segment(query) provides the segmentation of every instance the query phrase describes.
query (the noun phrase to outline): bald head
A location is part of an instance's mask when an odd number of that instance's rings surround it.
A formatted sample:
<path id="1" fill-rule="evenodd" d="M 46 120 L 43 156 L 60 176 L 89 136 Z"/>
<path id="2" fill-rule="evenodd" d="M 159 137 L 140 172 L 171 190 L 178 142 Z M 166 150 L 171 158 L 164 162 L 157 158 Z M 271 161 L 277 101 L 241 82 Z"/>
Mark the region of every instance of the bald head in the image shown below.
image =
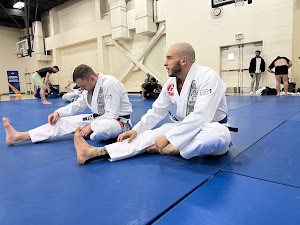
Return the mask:
<path id="1" fill-rule="evenodd" d="M 186 57 L 188 58 L 191 64 L 195 62 L 195 52 L 193 48 L 190 44 L 184 42 L 181 42 L 173 44 L 170 48 L 174 48 L 177 56 L 181 58 Z"/>

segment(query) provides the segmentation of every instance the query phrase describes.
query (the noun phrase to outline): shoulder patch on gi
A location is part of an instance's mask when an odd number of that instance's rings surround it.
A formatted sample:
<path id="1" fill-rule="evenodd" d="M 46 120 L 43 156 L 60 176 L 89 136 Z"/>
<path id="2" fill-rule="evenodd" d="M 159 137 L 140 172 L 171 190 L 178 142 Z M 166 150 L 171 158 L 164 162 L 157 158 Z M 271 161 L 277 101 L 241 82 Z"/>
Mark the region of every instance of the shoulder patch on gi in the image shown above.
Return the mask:
<path id="1" fill-rule="evenodd" d="M 174 96 L 174 83 L 170 83 L 172 84 L 169 84 L 167 88 L 167 93 L 168 91 L 169 96 Z"/>
<path id="2" fill-rule="evenodd" d="M 205 95 L 207 95 L 211 93 L 212 91 L 212 89 L 203 89 L 205 90 L 200 90 L 200 96 Z"/>

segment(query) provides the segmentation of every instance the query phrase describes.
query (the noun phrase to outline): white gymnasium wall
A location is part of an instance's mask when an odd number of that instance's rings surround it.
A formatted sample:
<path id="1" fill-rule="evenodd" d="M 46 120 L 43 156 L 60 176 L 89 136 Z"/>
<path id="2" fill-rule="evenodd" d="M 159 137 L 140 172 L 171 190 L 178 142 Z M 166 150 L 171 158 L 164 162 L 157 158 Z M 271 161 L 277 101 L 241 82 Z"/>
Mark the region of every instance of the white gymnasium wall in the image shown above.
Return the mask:
<path id="1" fill-rule="evenodd" d="M 104 0 L 72 0 L 55 8 L 48 13 L 43 15 L 43 23 L 44 34 L 51 34 L 45 40 L 46 50 L 53 52 L 53 65 L 58 65 L 61 69 L 54 83 L 58 83 L 62 88 L 67 81 L 66 77 L 70 77 L 70 68 L 74 68 L 75 64 L 85 63 L 89 65 L 93 65 L 96 59 L 96 64 L 93 68 L 106 74 L 112 75 L 121 80 L 125 85 L 128 91 L 132 92 L 136 92 L 140 91 L 140 86 L 146 77 L 145 72 L 136 67 L 132 71 L 128 73 L 130 67 L 132 63 L 127 54 L 120 51 L 117 47 L 110 43 L 111 35 L 110 25 L 111 21 L 109 14 L 105 14 L 108 8 L 108 2 Z M 146 56 L 142 59 L 142 63 L 162 82 L 166 82 L 166 73 L 164 67 L 162 66 L 165 55 L 165 35 L 163 35 L 152 48 Z M 135 30 L 132 30 L 132 39 L 118 40 L 118 44 L 136 59 L 151 40 L 154 34 L 148 35 L 135 34 Z M 86 43 L 93 43 L 94 51 L 85 52 Z M 76 53 L 71 51 L 67 56 L 65 49 L 76 49 Z M 135 6 L 131 0 L 130 7 Z M 85 54 L 93 54 L 89 56 Z"/>
<path id="2" fill-rule="evenodd" d="M 163 85 L 167 78 L 166 71 L 163 65 L 163 61 L 165 57 L 165 34 L 156 44 L 150 51 L 144 59 L 143 64 L 152 72 L 151 74 L 157 78 Z M 109 53 L 108 55 L 109 59 L 108 70 L 108 74 L 115 76 L 117 79 L 121 80 L 124 75 L 133 64 L 131 60 L 118 49 L 112 45 L 108 45 L 107 48 Z M 127 90 L 131 92 L 137 92 L 141 90 L 141 85 L 146 77 L 145 72 L 144 72 L 136 66 L 122 82 L 124 83 Z M 151 37 L 140 35 L 135 35 L 135 39 L 131 41 L 122 41 L 118 42 L 126 49 L 129 50 L 132 55 L 138 56 L 142 49 L 144 49 Z"/>
<path id="3" fill-rule="evenodd" d="M 76 28 L 84 26 L 95 21 L 96 16 L 95 5 L 95 0 L 79 0 L 75 1 L 71 1 L 68 5 L 60 5 L 60 6 L 56 8 L 58 17 L 58 21 L 59 33 L 63 33 Z"/>
<path id="4" fill-rule="evenodd" d="M 191 43 L 197 52 L 197 63 L 214 68 L 218 73 L 220 69 L 220 46 L 236 45 L 235 34 L 244 33 L 244 43 L 263 41 L 263 48 L 262 55 L 266 61 L 267 65 L 278 55 L 284 55 L 292 59 L 294 63 L 291 72 L 291 80 L 300 83 L 298 55 L 299 57 L 299 16 L 299 0 L 253 0 L 253 4 L 238 8 L 233 5 L 223 6 L 223 16 L 217 20 L 210 17 L 211 1 L 191 0 L 187 1 L 173 0 L 158 0 L 160 6 L 166 7 L 158 13 L 165 12 L 158 20 L 166 21 L 166 34 L 162 36 L 142 60 L 143 64 L 163 83 L 168 79 L 163 65 L 167 48 L 175 42 L 184 41 Z M 20 34 L 18 29 L 0 27 L 1 37 L 0 66 L 1 92 L 6 93 L 7 87 L 3 87 L 6 81 L 6 70 L 18 70 L 20 74 L 27 72 L 32 72 L 43 67 L 56 65 L 60 66 L 60 72 L 49 78 L 53 84 L 58 84 L 62 87 L 72 78 L 70 73 L 77 64 L 84 63 L 91 65 L 95 69 L 122 79 L 128 91 L 135 92 L 140 90 L 140 85 L 145 77 L 145 72 L 136 67 L 128 76 L 124 77 L 133 62 L 110 42 L 111 34 L 110 26 L 111 22 L 110 14 L 108 13 L 109 5 L 107 0 L 71 0 L 43 14 L 42 20 L 46 50 L 52 54 L 53 60 L 49 61 L 37 60 L 33 57 L 18 59 L 13 55 Z M 127 52 L 137 58 L 145 47 L 151 42 L 152 35 L 135 34 L 135 30 L 131 28 L 133 39 L 117 41 Z M 260 84 L 275 87 L 275 80 L 273 75 L 265 73 Z M 136 1 L 125 1 L 130 3 L 130 10 L 134 9 Z M 21 89 L 25 90 L 25 82 L 21 75 Z"/>
<path id="5" fill-rule="evenodd" d="M 300 44 L 300 0 L 294 0 L 294 9 L 293 32 L 293 64 L 292 68 L 293 76 L 293 81 L 297 82 L 296 83 L 297 88 L 300 88 Z"/>
<path id="6" fill-rule="evenodd" d="M 34 60 L 30 60 L 30 57 L 26 57 L 18 59 L 16 55 L 15 55 L 17 50 L 16 47 L 16 43 L 18 42 L 21 35 L 21 30 L 16 28 L 12 28 L 4 27 L 0 26 L 0 38 L 1 36 L 0 47 L 1 51 L 0 52 L 0 93 L 5 94 L 9 94 L 7 75 L 7 71 L 18 71 L 19 75 L 20 83 L 20 88 L 22 93 L 27 91 L 26 86 L 26 82 L 24 72 L 34 72 L 37 67 L 37 62 Z"/>
<path id="7" fill-rule="evenodd" d="M 95 71 L 99 71 L 98 60 L 97 42 L 98 41 L 94 40 L 86 43 L 82 43 L 77 45 L 64 48 L 62 48 L 60 52 L 61 56 L 61 66 L 64 71 L 64 75 L 60 74 L 58 77 L 58 83 L 62 85 L 60 89 L 60 91 L 64 91 L 63 88 L 67 85 L 68 81 L 73 81 L 72 74 L 76 66 L 80 64 L 84 64 L 88 65 L 94 69 Z"/>
<path id="8" fill-rule="evenodd" d="M 167 46 L 180 41 L 190 42 L 194 47 L 196 51 L 197 63 L 208 66 L 220 73 L 220 46 L 236 45 L 235 34 L 240 33 L 244 33 L 244 43 L 250 42 L 263 41 L 263 46 L 262 57 L 266 60 L 267 67 L 277 55 L 282 55 L 292 59 L 292 43 L 293 21 L 293 0 L 253 0 L 252 4 L 241 7 L 235 7 L 234 4 L 223 6 L 223 14 L 221 18 L 217 19 L 213 19 L 210 14 L 211 8 L 211 1 L 206 1 L 192 0 L 188 1 L 174 0 L 167 0 L 166 18 L 167 32 Z M 275 79 L 273 75 L 265 73 L 262 79 L 261 85 L 275 87 Z M 292 76 L 292 80 L 299 79 Z M 299 25 L 298 28 L 293 28 L 299 30 Z"/>

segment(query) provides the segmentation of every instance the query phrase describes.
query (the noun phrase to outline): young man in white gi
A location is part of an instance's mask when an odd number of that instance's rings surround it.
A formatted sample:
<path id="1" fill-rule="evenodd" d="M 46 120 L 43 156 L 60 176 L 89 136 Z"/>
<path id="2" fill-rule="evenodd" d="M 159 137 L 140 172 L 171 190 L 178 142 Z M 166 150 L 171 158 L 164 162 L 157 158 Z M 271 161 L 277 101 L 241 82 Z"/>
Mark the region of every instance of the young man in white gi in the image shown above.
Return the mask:
<path id="1" fill-rule="evenodd" d="M 3 119 L 4 127 L 6 131 L 6 143 L 9 145 L 13 145 L 25 141 L 39 142 L 45 140 L 58 137 L 75 132 L 76 128 L 80 127 L 79 134 L 83 137 L 98 141 L 118 137 L 119 134 L 131 129 L 130 114 L 132 111 L 132 107 L 125 89 L 124 85 L 115 78 L 111 76 L 95 73 L 88 65 L 80 65 L 75 68 L 73 75 L 73 80 L 83 91 L 78 100 L 71 103 L 64 107 L 58 109 L 48 116 L 48 123 L 27 132 L 18 132 L 12 127 L 8 118 L 4 117 Z M 93 114 L 86 114 L 74 115 L 77 113 L 85 110 L 88 106 Z"/>
<path id="2" fill-rule="evenodd" d="M 179 154 L 184 158 L 188 159 L 196 156 L 207 155 L 220 155 L 226 153 L 228 150 L 231 138 L 228 128 L 220 123 L 227 123 L 227 105 L 225 95 L 226 86 L 217 73 L 209 68 L 200 66 L 195 63 L 195 52 L 191 45 L 187 43 L 178 43 L 171 46 L 168 51 L 166 56 L 166 60 L 164 64 L 168 73 L 169 79 L 163 87 L 158 99 L 154 102 L 152 107 L 131 130 L 119 135 L 118 142 L 102 147 L 94 147 L 87 144 L 80 134 L 79 128 L 75 133 L 74 138 L 74 142 L 77 153 L 77 159 L 79 164 L 83 164 L 89 159 L 98 156 L 106 156 L 112 161 L 120 160 L 137 155 L 146 151 L 172 155 Z M 169 111 L 174 104 L 177 107 L 176 116 L 182 119 L 177 123 L 168 123 L 156 129 L 150 130 L 168 115 Z"/>

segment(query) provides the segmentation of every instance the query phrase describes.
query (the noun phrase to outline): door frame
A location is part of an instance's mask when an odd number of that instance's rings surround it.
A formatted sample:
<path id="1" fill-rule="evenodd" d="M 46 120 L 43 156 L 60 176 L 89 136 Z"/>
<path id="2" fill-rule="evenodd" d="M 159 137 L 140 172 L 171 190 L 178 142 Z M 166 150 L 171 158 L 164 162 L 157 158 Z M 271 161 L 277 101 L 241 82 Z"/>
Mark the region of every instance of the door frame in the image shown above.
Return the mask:
<path id="1" fill-rule="evenodd" d="M 220 69 L 219 71 L 220 77 L 222 73 L 230 71 L 230 72 L 235 71 L 237 71 L 238 79 L 238 86 L 236 87 L 227 87 L 226 93 L 240 93 L 238 94 L 247 93 L 249 88 L 250 87 L 244 87 L 243 83 L 243 79 L 244 71 L 248 71 L 249 70 L 248 65 L 244 66 L 243 57 L 244 55 L 243 50 L 244 46 L 248 46 L 251 45 L 256 46 L 260 46 L 262 52 L 264 44 L 263 41 L 255 41 L 253 42 L 241 43 L 230 45 L 221 46 L 219 47 L 220 55 L 219 61 Z M 236 69 L 222 70 L 222 49 L 229 49 L 231 48 L 238 48 L 239 50 L 239 54 L 237 58 L 239 60 L 238 63 L 238 68 Z M 253 56 L 254 58 L 254 54 L 253 52 Z"/>

